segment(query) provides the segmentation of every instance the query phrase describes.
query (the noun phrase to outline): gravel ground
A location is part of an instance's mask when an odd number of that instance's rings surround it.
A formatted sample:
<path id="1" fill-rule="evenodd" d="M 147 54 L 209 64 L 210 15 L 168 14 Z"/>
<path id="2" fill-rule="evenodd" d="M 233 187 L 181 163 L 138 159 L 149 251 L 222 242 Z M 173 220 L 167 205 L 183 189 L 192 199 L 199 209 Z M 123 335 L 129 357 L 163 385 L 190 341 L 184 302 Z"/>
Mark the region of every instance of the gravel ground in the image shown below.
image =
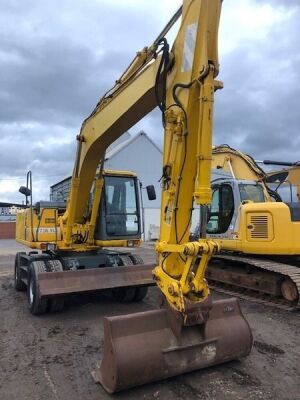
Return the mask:
<path id="1" fill-rule="evenodd" d="M 102 317 L 108 315 L 116 315 L 148 310 L 155 308 L 159 294 L 157 288 L 151 288 L 144 302 L 137 304 L 117 304 L 104 295 L 74 296 L 68 299 L 65 310 L 60 313 L 35 317 L 29 314 L 26 304 L 26 294 L 15 292 L 13 285 L 13 265 L 15 251 L 21 251 L 25 248 L 9 240 L 2 240 L 0 246 L 0 400 L 95 400 L 112 398 L 100 386 L 94 383 L 90 371 L 100 359 L 103 348 L 103 338 Z M 250 355 L 243 359 L 130 390 L 113 396 L 119 399 L 170 399 L 230 400 L 234 399 L 293 400 L 300 399 L 300 377 L 299 373 L 300 357 L 300 330 L 299 313 L 292 313 L 241 300 L 242 309 L 251 326 L 254 337 L 254 346 Z M 153 250 L 150 246 L 145 246 L 137 251 L 148 262 L 156 260 Z M 213 293 L 214 298 L 223 298 L 220 294 Z"/>

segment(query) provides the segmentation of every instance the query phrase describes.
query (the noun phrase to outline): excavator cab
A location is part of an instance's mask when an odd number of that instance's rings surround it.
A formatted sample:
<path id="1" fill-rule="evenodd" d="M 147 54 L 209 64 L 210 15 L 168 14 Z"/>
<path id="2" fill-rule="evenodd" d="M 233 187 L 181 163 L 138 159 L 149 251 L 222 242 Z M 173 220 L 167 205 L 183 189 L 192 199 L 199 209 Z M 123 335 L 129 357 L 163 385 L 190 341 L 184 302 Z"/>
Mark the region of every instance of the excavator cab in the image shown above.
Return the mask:
<path id="1" fill-rule="evenodd" d="M 215 179 L 217 180 L 212 182 L 212 202 L 209 208 L 207 231 L 208 235 L 214 237 L 230 238 L 235 231 L 238 213 L 240 205 L 252 202 L 253 203 L 264 203 L 266 199 L 263 185 L 258 182 L 254 181 L 227 179 Z"/>
<path id="2" fill-rule="evenodd" d="M 297 239 L 300 231 L 299 224 L 300 218 L 299 207 L 298 203 L 279 201 L 272 201 L 268 195 L 266 186 L 263 182 L 252 180 L 228 178 L 228 179 L 218 179 L 212 182 L 212 204 L 210 208 L 207 230 L 208 236 L 220 241 L 222 249 L 250 254 L 263 255 L 282 256 L 282 260 L 288 257 L 300 254 L 300 247 Z"/>

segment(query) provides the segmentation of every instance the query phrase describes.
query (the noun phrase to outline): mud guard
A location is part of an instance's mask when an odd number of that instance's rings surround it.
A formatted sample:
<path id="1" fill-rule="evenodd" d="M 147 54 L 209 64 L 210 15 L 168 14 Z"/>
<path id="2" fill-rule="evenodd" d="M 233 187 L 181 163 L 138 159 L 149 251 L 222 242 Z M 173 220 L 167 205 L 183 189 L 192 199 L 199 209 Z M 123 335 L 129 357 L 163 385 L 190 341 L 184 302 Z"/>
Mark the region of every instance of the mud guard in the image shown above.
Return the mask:
<path id="1" fill-rule="evenodd" d="M 205 323 L 189 326 L 179 325 L 172 316 L 167 308 L 121 316 L 104 318 L 104 352 L 101 364 L 93 373 L 94 379 L 101 384 L 107 392 L 112 393 L 140 385 L 164 379 L 181 374 L 222 363 L 248 355 L 251 349 L 253 340 L 250 328 L 242 313 L 237 299 L 233 299 L 214 301 L 209 312 L 209 317 Z"/>

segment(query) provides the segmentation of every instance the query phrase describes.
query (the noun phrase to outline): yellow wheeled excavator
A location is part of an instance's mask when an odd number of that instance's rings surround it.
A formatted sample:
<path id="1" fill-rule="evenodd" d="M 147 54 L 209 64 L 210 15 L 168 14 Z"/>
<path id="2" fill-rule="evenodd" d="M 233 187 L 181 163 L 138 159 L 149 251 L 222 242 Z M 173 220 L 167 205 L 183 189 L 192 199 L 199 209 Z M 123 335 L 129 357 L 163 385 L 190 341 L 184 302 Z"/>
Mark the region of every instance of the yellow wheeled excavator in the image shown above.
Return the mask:
<path id="1" fill-rule="evenodd" d="M 84 122 L 77 138 L 78 147 L 72 181 L 70 198 L 66 211 L 57 217 L 61 240 L 50 240 L 47 244 L 51 265 L 64 265 L 63 258 L 74 258 L 87 252 L 108 245 L 104 240 L 97 240 L 96 217 L 102 219 L 100 196 L 106 177 L 102 171 L 97 179 L 91 214 L 87 212 L 89 194 L 98 164 L 103 160 L 106 148 L 124 132 L 157 106 L 161 109 L 164 129 L 164 138 L 160 237 L 156 247 L 159 258 L 158 264 L 153 271 L 154 279 L 162 294 L 161 309 L 122 316 L 104 318 L 104 348 L 101 366 L 94 371 L 94 377 L 110 393 L 221 363 L 247 355 L 252 347 L 252 335 L 248 324 L 241 312 L 237 299 L 213 301 L 205 277 L 206 267 L 213 254 L 220 249 L 218 243 L 206 236 L 206 223 L 207 208 L 212 198 L 210 185 L 214 92 L 222 87 L 222 83 L 216 80 L 219 70 L 217 39 L 222 0 L 183 0 L 183 4 L 151 46 L 140 51 L 115 85 L 99 102 L 92 113 Z M 64 273 L 66 279 L 77 279 L 79 271 L 39 272 L 39 262 L 30 261 L 29 267 L 36 286 L 41 287 L 43 279 L 50 281 L 46 274 L 55 276 L 55 285 Z M 194 201 L 200 206 L 203 218 L 200 238 L 196 241 L 189 242 L 189 233 Z M 180 16 L 182 21 L 171 51 L 165 36 Z M 109 276 L 111 282 L 131 276 L 131 266 L 126 266 L 127 276 L 119 276 L 117 268 L 102 268 L 113 272 Z"/>
<path id="2" fill-rule="evenodd" d="M 283 171 L 269 175 L 263 171 L 251 156 L 225 145 L 213 147 L 212 162 L 212 167 L 216 172 L 216 177 L 212 182 L 212 203 L 210 207 L 207 226 L 207 233 L 210 238 L 218 242 L 222 249 L 222 253 L 215 256 L 210 264 L 206 275 L 211 287 L 227 293 L 234 294 L 244 298 L 277 306 L 289 310 L 299 308 L 300 278 L 300 213 L 300 204 L 296 202 L 284 203 L 277 191 L 271 189 L 270 184 L 276 181 L 285 181 L 287 173 Z M 222 171 L 223 175 L 218 176 L 218 171 Z"/>
<path id="3" fill-rule="evenodd" d="M 32 203 L 32 173 L 28 172 L 26 185 L 19 189 L 26 197 L 27 208 L 17 213 L 16 230 L 16 240 L 34 249 L 28 253 L 22 252 L 16 254 L 15 263 L 15 290 L 20 291 L 27 290 L 28 307 L 31 313 L 35 315 L 63 310 L 66 295 L 110 289 L 110 293 L 115 300 L 123 302 L 140 301 L 147 295 L 147 286 L 152 285 L 151 272 L 154 264 L 144 264 L 140 257 L 125 249 L 121 251 L 119 248 L 130 248 L 139 246 L 141 241 L 140 185 L 136 174 L 128 171 L 114 171 L 101 169 L 94 180 L 93 187 L 83 214 L 82 224 L 74 224 L 68 244 L 65 239 L 67 214 L 74 201 L 72 196 L 67 206 L 64 201 L 40 201 L 35 204 Z M 155 199 L 155 189 L 151 184 L 147 189 L 149 199 Z M 112 247 L 118 247 L 115 251 Z"/>

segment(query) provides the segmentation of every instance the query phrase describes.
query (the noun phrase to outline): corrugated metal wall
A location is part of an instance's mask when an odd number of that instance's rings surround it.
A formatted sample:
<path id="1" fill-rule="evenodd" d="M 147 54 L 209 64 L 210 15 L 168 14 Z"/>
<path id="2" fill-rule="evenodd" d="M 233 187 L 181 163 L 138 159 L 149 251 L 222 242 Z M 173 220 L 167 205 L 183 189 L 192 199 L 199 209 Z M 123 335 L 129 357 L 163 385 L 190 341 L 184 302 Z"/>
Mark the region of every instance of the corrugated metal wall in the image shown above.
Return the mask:
<path id="1" fill-rule="evenodd" d="M 0 222 L 0 239 L 13 239 L 15 238 L 15 234 L 16 224 L 14 221 L 11 221 L 7 222 Z"/>
<path id="2" fill-rule="evenodd" d="M 66 179 L 54 185 L 50 188 L 50 199 L 53 201 L 65 201 L 67 200 L 70 189 L 71 182 L 71 178 L 67 179 Z"/>

